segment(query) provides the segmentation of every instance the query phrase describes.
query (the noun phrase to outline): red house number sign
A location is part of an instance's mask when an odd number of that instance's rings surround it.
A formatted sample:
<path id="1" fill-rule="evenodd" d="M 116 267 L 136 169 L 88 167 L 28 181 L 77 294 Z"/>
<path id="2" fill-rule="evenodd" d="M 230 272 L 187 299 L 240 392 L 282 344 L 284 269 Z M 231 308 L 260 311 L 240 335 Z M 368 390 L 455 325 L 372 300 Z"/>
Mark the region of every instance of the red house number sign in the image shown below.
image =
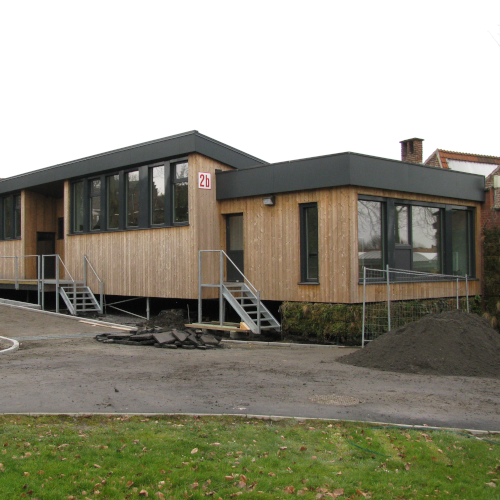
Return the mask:
<path id="1" fill-rule="evenodd" d="M 198 188 L 201 189 L 212 189 L 211 180 L 211 173 L 202 172 L 198 172 Z"/>

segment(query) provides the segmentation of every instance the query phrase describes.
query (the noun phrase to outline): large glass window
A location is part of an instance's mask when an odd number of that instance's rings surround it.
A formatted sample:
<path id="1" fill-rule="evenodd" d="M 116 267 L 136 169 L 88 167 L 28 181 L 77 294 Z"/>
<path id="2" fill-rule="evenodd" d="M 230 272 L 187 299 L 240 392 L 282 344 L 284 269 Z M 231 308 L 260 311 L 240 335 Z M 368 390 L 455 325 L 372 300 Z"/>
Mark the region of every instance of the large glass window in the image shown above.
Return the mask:
<path id="1" fill-rule="evenodd" d="M 460 275 L 471 274 L 470 263 L 470 212 L 463 210 L 452 210 L 452 271 L 454 275 Z"/>
<path id="2" fill-rule="evenodd" d="M 318 226 L 318 210 L 317 203 L 305 204 L 300 206 L 301 236 L 301 282 L 319 282 L 319 249 Z"/>
<path id="3" fill-rule="evenodd" d="M 139 172 L 137 171 L 126 172 L 126 212 L 127 216 L 126 223 L 127 227 L 137 227 L 139 220 Z"/>
<path id="4" fill-rule="evenodd" d="M 395 245 L 408 245 L 410 240 L 409 235 L 409 206 L 405 205 L 395 205 Z"/>
<path id="5" fill-rule="evenodd" d="M 83 232 L 84 226 L 83 227 L 84 219 L 84 199 L 83 194 L 84 182 L 80 181 L 73 184 L 73 232 Z"/>
<path id="6" fill-rule="evenodd" d="M 108 229 L 118 229 L 119 227 L 119 174 L 115 174 L 107 177 L 106 179 L 107 185 L 107 225 Z"/>
<path id="7" fill-rule="evenodd" d="M 173 175 L 172 185 L 173 197 L 173 222 L 176 224 L 183 223 L 187 223 L 189 219 L 188 202 L 188 163 L 185 162 L 174 164 L 172 173 Z"/>
<path id="8" fill-rule="evenodd" d="M 3 199 L 4 211 L 4 239 L 11 239 L 13 235 L 12 232 L 12 197 L 8 197 Z"/>
<path id="9" fill-rule="evenodd" d="M 101 230 L 101 179 L 95 179 L 90 181 L 90 230 Z"/>
<path id="10" fill-rule="evenodd" d="M 14 211 L 14 238 L 21 238 L 21 197 L 20 195 L 16 195 L 13 199 Z"/>
<path id="11" fill-rule="evenodd" d="M 383 226 L 382 211 L 382 203 L 377 201 L 358 200 L 358 260 L 360 277 L 363 277 L 363 267 L 374 269 L 382 269 L 384 264 L 383 253 L 383 235 L 382 230 Z"/>
<path id="12" fill-rule="evenodd" d="M 160 166 L 157 166 L 150 169 L 150 200 L 151 212 L 150 216 L 152 225 L 161 225 L 165 224 L 165 171 L 164 164 Z"/>
<path id="13" fill-rule="evenodd" d="M 434 207 L 412 206 L 412 236 L 413 258 L 413 270 L 422 272 L 437 273 L 441 273 L 441 259 L 442 255 L 441 248 L 441 210 Z"/>

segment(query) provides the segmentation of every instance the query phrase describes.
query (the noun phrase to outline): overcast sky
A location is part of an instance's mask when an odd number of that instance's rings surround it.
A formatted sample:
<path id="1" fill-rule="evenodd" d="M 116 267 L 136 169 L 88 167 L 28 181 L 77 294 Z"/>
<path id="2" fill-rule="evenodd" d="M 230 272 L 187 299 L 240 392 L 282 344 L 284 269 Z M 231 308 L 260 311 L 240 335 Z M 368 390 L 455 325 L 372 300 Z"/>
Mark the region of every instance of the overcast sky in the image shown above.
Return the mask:
<path id="1" fill-rule="evenodd" d="M 424 160 L 437 148 L 500 156 L 500 0 L 340 1 L 160 1 L 94 0 L 76 1 L 3 1 L 1 13 L 1 148 L 0 177 L 5 177 L 194 129 L 269 162 L 274 162 L 347 151 L 400 159 L 400 139 L 424 137 Z"/>

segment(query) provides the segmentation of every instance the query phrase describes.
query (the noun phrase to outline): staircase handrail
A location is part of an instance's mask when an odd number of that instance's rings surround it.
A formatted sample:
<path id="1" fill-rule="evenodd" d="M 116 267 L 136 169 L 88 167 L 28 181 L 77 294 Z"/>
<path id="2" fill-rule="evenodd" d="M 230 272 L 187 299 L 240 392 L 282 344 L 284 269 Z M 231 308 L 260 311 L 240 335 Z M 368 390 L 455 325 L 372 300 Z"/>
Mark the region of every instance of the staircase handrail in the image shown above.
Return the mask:
<path id="1" fill-rule="evenodd" d="M 84 254 L 84 286 L 87 286 L 87 266 L 90 266 L 90 268 L 94 274 L 99 283 L 101 314 L 103 311 L 103 305 L 104 285 L 104 281 L 100 279 L 99 275 L 97 273 L 91 263 L 86 254 Z"/>

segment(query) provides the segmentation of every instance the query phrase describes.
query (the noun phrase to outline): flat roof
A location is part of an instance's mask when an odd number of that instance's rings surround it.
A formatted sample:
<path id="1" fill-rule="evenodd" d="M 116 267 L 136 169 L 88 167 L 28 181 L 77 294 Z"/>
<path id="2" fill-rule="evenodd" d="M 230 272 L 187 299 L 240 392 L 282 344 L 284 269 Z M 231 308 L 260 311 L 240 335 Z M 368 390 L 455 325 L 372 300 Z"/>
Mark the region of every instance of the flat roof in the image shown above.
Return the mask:
<path id="1" fill-rule="evenodd" d="M 86 176 L 120 168 L 125 168 L 133 166 L 187 155 L 191 153 L 199 153 L 237 169 L 243 169 L 253 166 L 267 164 L 267 162 L 222 143 L 193 130 L 183 133 L 91 156 L 22 174 L 0 180 L 0 194 L 11 192 L 23 189 L 40 188 L 45 185 L 54 186 L 64 180 L 82 176 Z"/>
<path id="2" fill-rule="evenodd" d="M 351 185 L 381 189 L 483 202 L 485 198 L 484 192 L 485 182 L 484 176 L 378 157 L 349 152 L 265 165 L 238 171 L 218 172 L 216 187 L 218 200 L 289 192 Z"/>

